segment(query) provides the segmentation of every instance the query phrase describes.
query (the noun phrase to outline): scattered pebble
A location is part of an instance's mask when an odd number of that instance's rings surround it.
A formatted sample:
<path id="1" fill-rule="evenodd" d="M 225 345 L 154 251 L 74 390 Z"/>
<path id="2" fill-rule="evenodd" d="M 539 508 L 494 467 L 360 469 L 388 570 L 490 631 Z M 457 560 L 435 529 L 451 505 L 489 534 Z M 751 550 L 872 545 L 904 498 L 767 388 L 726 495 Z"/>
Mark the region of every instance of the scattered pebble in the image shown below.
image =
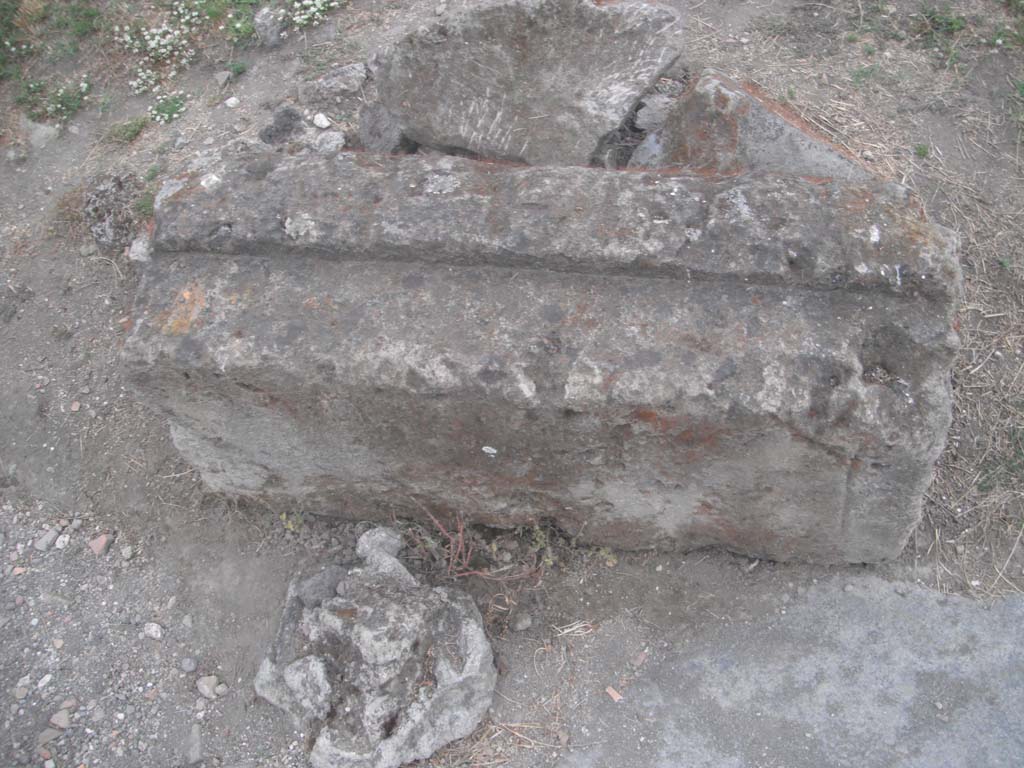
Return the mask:
<path id="1" fill-rule="evenodd" d="M 225 106 L 231 109 L 237 108 L 240 104 L 240 101 L 237 97 L 233 96 L 229 98 L 224 102 Z"/>
<path id="2" fill-rule="evenodd" d="M 44 552 L 48 550 L 54 543 L 60 534 L 59 528 L 53 527 L 47 531 L 34 542 L 34 548 L 39 551 Z"/>
<path id="3" fill-rule="evenodd" d="M 41 732 L 37 739 L 37 744 L 40 746 L 44 745 L 58 738 L 62 735 L 61 731 L 54 728 L 48 728 Z"/>
<path id="4" fill-rule="evenodd" d="M 68 710 L 64 709 L 60 709 L 50 717 L 49 723 L 56 728 L 63 730 L 70 728 L 70 714 Z"/>
<path id="5" fill-rule="evenodd" d="M 197 668 L 197 660 L 191 657 L 183 657 L 180 662 L 180 667 L 184 672 L 189 673 L 194 672 Z"/>
<path id="6" fill-rule="evenodd" d="M 202 760 L 201 733 L 199 724 L 193 724 L 187 741 L 185 751 L 187 763 L 190 765 L 198 763 Z"/>
<path id="7" fill-rule="evenodd" d="M 197 689 L 202 696 L 207 699 L 215 699 L 217 695 L 216 690 L 219 681 L 216 675 L 201 676 L 197 681 L 196 685 Z"/>
<path id="8" fill-rule="evenodd" d="M 853 592 L 854 591 L 854 587 L 851 583 L 847 583 L 843 588 L 844 592 L 849 593 Z"/>
<path id="9" fill-rule="evenodd" d="M 66 533 L 61 533 L 56 539 L 54 543 L 54 547 L 59 550 L 62 550 L 66 548 L 70 542 L 70 534 Z"/>
<path id="10" fill-rule="evenodd" d="M 53 675 L 48 673 L 46 674 L 38 681 L 37 686 L 38 689 L 42 689 L 51 682 Z"/>
<path id="11" fill-rule="evenodd" d="M 532 625 L 532 617 L 528 612 L 519 611 L 513 619 L 512 624 L 512 630 L 518 632 L 528 630 Z"/>
<path id="12" fill-rule="evenodd" d="M 63 646 L 65 642 L 61 639 L 57 638 L 52 641 L 52 644 L 55 649 L 60 650 Z"/>
<path id="13" fill-rule="evenodd" d="M 150 639 L 158 640 L 162 639 L 163 633 L 163 629 L 160 624 L 153 622 L 146 622 L 143 628 L 143 634 Z"/>
<path id="14" fill-rule="evenodd" d="M 106 554 L 113 541 L 113 535 L 108 533 L 103 533 L 89 541 L 88 546 L 98 558 Z"/>
<path id="15" fill-rule="evenodd" d="M 330 119 L 324 113 L 317 113 L 313 119 L 313 124 L 320 129 L 326 129 L 331 127 L 332 123 Z"/>
<path id="16" fill-rule="evenodd" d="M 215 693 L 218 697 L 226 695 L 228 692 L 228 686 L 222 682 L 217 684 L 214 690 Z"/>
<path id="17" fill-rule="evenodd" d="M 127 561 L 131 560 L 134 556 L 134 549 L 130 546 L 126 546 L 121 548 L 121 555 L 124 560 Z"/>

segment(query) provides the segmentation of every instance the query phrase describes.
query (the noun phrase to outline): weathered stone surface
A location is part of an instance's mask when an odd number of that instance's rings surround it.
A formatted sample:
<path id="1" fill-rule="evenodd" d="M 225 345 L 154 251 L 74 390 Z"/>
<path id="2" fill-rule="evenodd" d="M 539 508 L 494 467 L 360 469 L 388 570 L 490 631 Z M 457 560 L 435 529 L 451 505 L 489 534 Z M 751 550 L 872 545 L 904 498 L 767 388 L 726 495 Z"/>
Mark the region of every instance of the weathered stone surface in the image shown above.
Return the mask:
<path id="1" fill-rule="evenodd" d="M 660 128 L 649 133 L 632 155 L 630 168 L 657 168 L 681 166 L 706 175 L 727 176 L 750 172 L 768 172 L 787 175 L 862 181 L 870 178 L 870 173 L 853 157 L 830 142 L 788 108 L 768 98 L 753 84 L 736 82 L 709 68 L 694 83 L 690 91 L 677 102 Z"/>
<path id="2" fill-rule="evenodd" d="M 356 549 L 364 564 L 343 569 L 335 565 L 291 586 L 275 646 L 259 670 L 254 684 L 259 695 L 292 715 L 315 739 L 310 757 L 313 768 L 395 768 L 412 760 L 426 759 L 439 748 L 472 732 L 491 704 L 496 677 L 490 645 L 484 633 L 480 614 L 468 595 L 455 589 L 421 586 L 396 557 L 401 545 L 401 535 L 390 529 L 374 529 L 362 535 Z"/>
<path id="3" fill-rule="evenodd" d="M 605 135 L 617 130 L 636 105 L 641 94 L 675 58 L 679 29 L 675 12 L 653 5 L 638 3 L 594 4 L 585 0 L 518 0 L 484 3 L 410 35 L 382 57 L 374 73 L 381 108 L 363 113 L 363 135 L 391 136 L 397 133 L 417 144 L 496 159 L 515 160 L 533 164 L 588 165 Z M 369 143 L 375 150 L 389 148 Z"/>
<path id="4" fill-rule="evenodd" d="M 125 354 L 140 395 L 169 415 L 176 444 L 215 490 L 302 501 L 354 517 L 420 514 L 410 496 L 500 526 L 548 517 L 586 541 L 625 547 L 697 547 L 711 544 L 778 559 L 871 561 L 897 555 L 915 522 L 950 420 L 949 368 L 955 344 L 951 323 L 959 277 L 952 235 L 929 224 L 906 189 L 876 180 L 858 184 L 758 176 L 715 180 L 681 173 L 509 167 L 449 157 L 383 157 L 344 153 L 334 159 L 242 153 L 213 170 L 170 181 L 158 197 L 155 249 L 137 300 L 142 309 Z"/>

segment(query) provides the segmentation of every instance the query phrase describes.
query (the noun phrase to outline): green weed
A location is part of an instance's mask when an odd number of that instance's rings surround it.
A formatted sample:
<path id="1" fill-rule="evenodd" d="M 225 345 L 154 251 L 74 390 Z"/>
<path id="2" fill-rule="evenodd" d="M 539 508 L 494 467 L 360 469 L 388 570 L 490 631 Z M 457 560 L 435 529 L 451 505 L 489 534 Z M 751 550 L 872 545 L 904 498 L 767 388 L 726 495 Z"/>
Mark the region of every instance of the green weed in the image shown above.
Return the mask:
<path id="1" fill-rule="evenodd" d="M 66 122 L 85 106 L 91 86 L 84 77 L 79 83 L 61 85 L 56 87 L 51 83 L 39 80 L 23 82 L 21 91 L 14 101 L 24 107 L 29 117 L 37 121 L 51 120 L 61 123 Z"/>
<path id="2" fill-rule="evenodd" d="M 924 9 L 920 14 L 927 29 L 926 34 L 952 36 L 968 28 L 968 19 L 961 15 L 954 15 L 948 6 L 941 10 L 932 6 Z"/>
<path id="3" fill-rule="evenodd" d="M 916 156 L 921 159 L 926 159 L 930 154 L 930 147 L 926 144 L 916 144 L 913 149 Z"/>
<path id="4" fill-rule="evenodd" d="M 122 123 L 116 124 L 109 129 L 106 136 L 108 141 L 123 144 L 129 144 L 135 140 L 142 132 L 145 128 L 148 122 L 147 117 L 139 116 Z"/>
<path id="5" fill-rule="evenodd" d="M 153 216 L 155 207 L 155 194 L 151 190 L 147 190 L 134 202 L 133 209 L 140 217 L 149 218 Z"/>
<path id="6" fill-rule="evenodd" d="M 79 39 L 87 37 L 100 29 L 101 13 L 98 9 L 92 6 L 80 3 L 49 5 L 48 7 L 52 26 L 56 29 L 68 32 L 73 37 Z"/>
<path id="7" fill-rule="evenodd" d="M 856 68 L 851 74 L 851 76 L 854 86 L 859 87 L 865 85 L 868 81 L 877 76 L 881 69 L 880 65 L 876 64 L 872 64 Z"/>

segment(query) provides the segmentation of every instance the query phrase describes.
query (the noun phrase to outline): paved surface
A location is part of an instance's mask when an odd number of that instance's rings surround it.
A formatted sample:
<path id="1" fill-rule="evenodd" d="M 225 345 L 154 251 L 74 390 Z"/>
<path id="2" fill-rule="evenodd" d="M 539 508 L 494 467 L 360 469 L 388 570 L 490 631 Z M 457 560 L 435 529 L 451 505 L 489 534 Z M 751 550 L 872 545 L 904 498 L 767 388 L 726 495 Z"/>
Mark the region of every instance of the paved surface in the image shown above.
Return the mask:
<path id="1" fill-rule="evenodd" d="M 868 576 L 852 580 L 836 577 L 809 589 L 780 611 L 747 621 L 724 624 L 712 619 L 694 635 L 672 643 L 660 660 L 650 663 L 615 703 L 610 698 L 573 725 L 574 741 L 594 743 L 563 755 L 556 764 L 562 768 L 645 766 L 664 768 L 788 768 L 834 766 L 922 768 L 1020 766 L 1024 761 L 1022 654 L 1018 633 L 1024 619 L 1024 600 L 1017 598 L 986 605 Z"/>

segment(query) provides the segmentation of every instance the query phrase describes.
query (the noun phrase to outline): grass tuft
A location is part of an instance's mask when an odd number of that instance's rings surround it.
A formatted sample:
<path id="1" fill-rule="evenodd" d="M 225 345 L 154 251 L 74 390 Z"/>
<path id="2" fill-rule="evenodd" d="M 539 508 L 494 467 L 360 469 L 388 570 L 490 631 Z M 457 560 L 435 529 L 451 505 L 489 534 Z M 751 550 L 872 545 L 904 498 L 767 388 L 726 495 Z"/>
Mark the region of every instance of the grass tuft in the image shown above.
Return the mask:
<path id="1" fill-rule="evenodd" d="M 107 140 L 115 143 L 126 144 L 132 143 L 142 132 L 148 123 L 147 117 L 140 116 L 131 119 L 122 123 L 116 124 L 109 129 L 106 135 Z"/>

